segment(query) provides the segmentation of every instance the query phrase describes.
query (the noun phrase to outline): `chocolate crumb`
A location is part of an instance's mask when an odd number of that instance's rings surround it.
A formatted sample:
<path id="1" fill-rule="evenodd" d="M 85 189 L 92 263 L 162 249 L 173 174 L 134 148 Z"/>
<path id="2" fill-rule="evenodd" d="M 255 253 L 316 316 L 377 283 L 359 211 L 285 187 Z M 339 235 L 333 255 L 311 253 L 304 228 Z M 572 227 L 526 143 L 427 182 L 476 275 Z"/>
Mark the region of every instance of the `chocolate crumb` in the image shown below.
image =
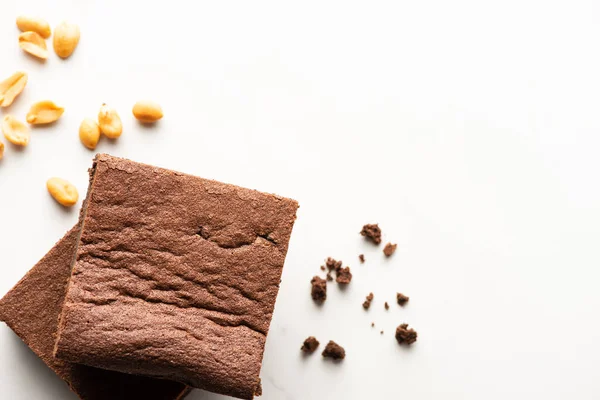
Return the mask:
<path id="1" fill-rule="evenodd" d="M 317 348 L 319 345 L 319 341 L 313 336 L 311 336 L 304 340 L 301 350 L 305 353 L 312 354 Z"/>
<path id="2" fill-rule="evenodd" d="M 417 333 L 413 328 L 408 328 L 408 324 L 404 323 L 397 327 L 395 337 L 399 344 L 405 344 L 409 345 L 417 341 Z"/>
<path id="3" fill-rule="evenodd" d="M 403 306 L 409 301 L 409 297 L 404 295 L 401 293 L 397 293 L 397 301 L 400 306 Z"/>
<path id="4" fill-rule="evenodd" d="M 336 270 L 336 271 L 340 269 L 342 265 L 342 261 L 337 261 L 334 259 L 330 257 L 328 257 L 326 261 L 326 266 L 329 271 Z"/>
<path id="5" fill-rule="evenodd" d="M 362 305 L 365 310 L 368 310 L 370 307 L 372 301 L 374 297 L 373 293 L 369 293 L 366 297 L 366 299 L 363 303 Z"/>
<path id="6" fill-rule="evenodd" d="M 336 282 L 340 284 L 348 284 L 351 282 L 352 276 L 349 266 L 344 268 L 339 268 L 336 272 Z"/>
<path id="7" fill-rule="evenodd" d="M 361 263 L 364 263 L 365 261 L 365 259 L 364 254 L 361 254 L 358 256 Z"/>
<path id="8" fill-rule="evenodd" d="M 311 295 L 313 300 L 321 305 L 326 299 L 327 295 L 327 291 L 326 280 L 321 278 L 317 276 L 314 276 L 311 281 L 312 288 L 311 291 Z"/>
<path id="9" fill-rule="evenodd" d="M 382 330 L 381 329 L 380 334 L 383 334 L 385 332 Z"/>
<path id="10" fill-rule="evenodd" d="M 381 243 L 381 230 L 378 226 L 378 224 L 368 224 L 364 225 L 360 233 L 361 235 L 370 240 L 377 245 Z"/>
<path id="11" fill-rule="evenodd" d="M 374 327 L 375 325 L 373 321 L 371 324 L 371 327 Z"/>
<path id="12" fill-rule="evenodd" d="M 320 268 L 323 272 L 324 271 L 326 270 L 325 266 L 321 265 L 323 266 L 320 266 Z"/>
<path id="13" fill-rule="evenodd" d="M 384 306 L 387 311 L 389 309 L 389 305 L 388 302 L 386 302 L 385 301 Z"/>
<path id="14" fill-rule="evenodd" d="M 331 271 L 329 271 L 326 276 L 327 281 L 333 281 L 333 278 L 331 274 Z"/>
<path id="15" fill-rule="evenodd" d="M 397 244 L 395 244 L 387 243 L 384 248 L 383 251 L 383 252 L 386 257 L 391 257 L 389 256 L 393 255 L 396 250 L 397 246 Z"/>
<path id="16" fill-rule="evenodd" d="M 331 358 L 334 360 L 341 360 L 345 358 L 345 349 L 333 341 L 329 341 L 324 350 L 322 353 L 322 356 L 327 358 Z"/>

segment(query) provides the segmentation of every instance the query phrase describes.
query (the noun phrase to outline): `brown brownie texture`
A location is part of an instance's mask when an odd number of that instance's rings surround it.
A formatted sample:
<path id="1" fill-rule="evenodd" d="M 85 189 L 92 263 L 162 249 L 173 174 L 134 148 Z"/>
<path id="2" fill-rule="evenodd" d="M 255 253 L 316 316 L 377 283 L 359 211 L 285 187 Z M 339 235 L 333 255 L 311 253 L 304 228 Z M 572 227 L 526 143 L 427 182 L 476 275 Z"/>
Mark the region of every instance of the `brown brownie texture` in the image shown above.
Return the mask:
<path id="1" fill-rule="evenodd" d="M 360 233 L 363 236 L 367 239 L 373 242 L 374 244 L 379 245 L 381 242 L 381 230 L 378 225 L 379 224 L 368 224 L 364 225 Z"/>
<path id="2" fill-rule="evenodd" d="M 409 297 L 404 295 L 403 294 L 398 292 L 397 295 L 397 301 L 400 306 L 404 306 L 409 300 Z"/>
<path id="3" fill-rule="evenodd" d="M 181 383 L 126 374 L 73 364 L 53 357 L 54 339 L 70 273 L 71 264 L 75 251 L 78 238 L 78 227 L 71 229 L 20 281 L 20 282 L 0 300 L 0 320 L 4 321 L 23 341 L 38 356 L 61 378 L 69 385 L 71 390 L 82 400 L 127 400 L 136 399 L 159 400 L 180 400 L 190 391 Z"/>
<path id="4" fill-rule="evenodd" d="M 333 341 L 329 341 L 322 353 L 322 356 L 326 358 L 330 358 L 334 360 L 343 360 L 345 357 L 345 352 L 344 348 Z"/>
<path id="5" fill-rule="evenodd" d="M 311 280 L 311 296 L 314 301 L 321 304 L 326 300 L 327 294 L 327 287 L 326 280 L 321 278 L 315 275 Z"/>
<path id="6" fill-rule="evenodd" d="M 373 293 L 369 293 L 366 297 L 366 298 L 362 305 L 365 310 L 368 310 L 370 307 L 372 301 L 374 297 Z"/>
<path id="7" fill-rule="evenodd" d="M 310 336 L 306 339 L 305 339 L 301 348 L 302 352 L 311 354 L 316 350 L 320 343 L 319 342 L 314 336 Z"/>
<path id="8" fill-rule="evenodd" d="M 384 305 L 385 310 L 389 310 L 389 306 L 388 302 L 385 302 Z"/>
<path id="9" fill-rule="evenodd" d="M 293 200 L 101 154 L 96 156 L 90 175 L 90 185 L 82 213 L 81 236 L 59 325 L 55 353 L 57 358 L 100 368 L 179 381 L 195 387 L 244 399 L 252 399 L 258 389 L 263 353 L 298 204 Z"/>
<path id="10" fill-rule="evenodd" d="M 383 251 L 383 252 L 386 257 L 390 257 L 391 256 L 395 253 L 397 246 L 397 244 L 387 243 L 384 248 Z"/>
<path id="11" fill-rule="evenodd" d="M 365 261 L 365 259 L 364 254 L 361 254 L 357 257 L 359 257 L 359 261 L 362 263 L 366 262 Z"/>
<path id="12" fill-rule="evenodd" d="M 417 333 L 413 328 L 408 328 L 408 324 L 405 323 L 398 326 L 396 330 L 395 337 L 399 344 L 405 344 L 410 345 L 415 342 L 416 342 L 417 338 Z"/>
<path id="13" fill-rule="evenodd" d="M 330 257 L 328 257 L 326 261 L 326 266 L 329 271 L 331 271 L 335 270 L 335 271 L 339 270 L 342 266 L 342 261 L 338 261 Z"/>

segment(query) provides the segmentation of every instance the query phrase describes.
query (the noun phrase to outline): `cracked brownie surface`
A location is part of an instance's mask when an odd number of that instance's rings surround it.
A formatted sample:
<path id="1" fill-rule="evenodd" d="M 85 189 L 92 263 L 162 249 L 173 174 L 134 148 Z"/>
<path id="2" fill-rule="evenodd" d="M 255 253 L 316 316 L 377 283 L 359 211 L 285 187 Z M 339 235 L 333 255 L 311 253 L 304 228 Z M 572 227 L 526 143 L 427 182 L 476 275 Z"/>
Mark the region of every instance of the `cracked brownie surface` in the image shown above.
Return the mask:
<path id="1" fill-rule="evenodd" d="M 71 390 L 83 400 L 128 400 L 135 399 L 158 400 L 180 400 L 188 393 L 188 389 L 181 383 L 126 374 L 74 364 L 53 357 L 54 343 L 58 320 L 71 270 L 71 263 L 76 247 L 78 230 L 76 226 L 64 236 L 0 301 L 0 320 L 4 321 L 23 341 L 38 356 L 62 379 L 70 386 Z"/>
<path id="2" fill-rule="evenodd" d="M 90 172 L 90 187 L 82 212 L 81 236 L 59 327 L 55 353 L 58 358 L 102 368 L 175 380 L 191 386 L 250 400 L 257 390 L 264 347 L 279 286 L 281 274 L 298 204 L 293 200 L 104 155 L 98 155 Z"/>

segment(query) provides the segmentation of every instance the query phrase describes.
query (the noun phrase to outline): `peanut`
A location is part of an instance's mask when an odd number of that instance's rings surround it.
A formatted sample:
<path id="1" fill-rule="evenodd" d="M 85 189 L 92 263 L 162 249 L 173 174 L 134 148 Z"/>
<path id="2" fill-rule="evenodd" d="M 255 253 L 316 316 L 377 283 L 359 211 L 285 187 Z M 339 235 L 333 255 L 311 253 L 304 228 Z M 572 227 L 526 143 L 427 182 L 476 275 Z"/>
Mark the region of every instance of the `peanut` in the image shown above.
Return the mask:
<path id="1" fill-rule="evenodd" d="M 24 16 L 19 16 L 16 20 L 17 27 L 23 32 L 32 31 L 38 33 L 42 38 L 46 39 L 50 37 L 51 33 L 51 29 L 49 24 L 44 20 L 40 18 Z"/>
<path id="2" fill-rule="evenodd" d="M 118 138 L 122 133 L 122 123 L 120 118 L 115 109 L 103 104 L 99 112 L 98 117 L 98 122 L 101 132 L 109 138 L 114 139 Z"/>
<path id="3" fill-rule="evenodd" d="M 16 97 L 21 93 L 27 83 L 28 77 L 26 73 L 20 71 L 15 73 L 0 83 L 0 106 L 5 107 L 10 106 L 13 102 Z"/>
<path id="4" fill-rule="evenodd" d="M 80 140 L 84 146 L 91 150 L 95 149 L 97 145 L 100 138 L 100 129 L 96 121 L 90 118 L 85 118 L 81 123 L 79 129 L 79 136 Z"/>
<path id="5" fill-rule="evenodd" d="M 19 46 L 25 51 L 34 56 L 45 60 L 48 56 L 48 52 L 45 40 L 37 33 L 32 31 L 28 31 L 23 33 L 19 35 Z"/>
<path id="6" fill-rule="evenodd" d="M 155 122 L 159 120 L 163 117 L 163 113 L 162 109 L 159 104 L 151 101 L 138 101 L 133 107 L 132 111 L 135 118 L 144 123 L 150 123 Z"/>
<path id="7" fill-rule="evenodd" d="M 80 37 L 80 31 L 78 25 L 65 22 L 63 22 L 55 28 L 53 40 L 53 46 L 56 54 L 63 59 L 68 58 L 74 51 L 78 44 Z"/>
<path id="8" fill-rule="evenodd" d="M 54 177 L 49 179 L 46 184 L 48 191 L 57 202 L 65 207 L 69 207 L 74 205 L 77 203 L 79 196 L 77 189 L 72 184 L 67 181 L 63 179 Z"/>
<path id="9" fill-rule="evenodd" d="M 32 105 L 26 117 L 26 121 L 31 124 L 46 124 L 54 122 L 60 118 L 64 112 L 64 108 L 58 106 L 53 102 L 49 100 L 45 100 L 36 103 Z"/>
<path id="10" fill-rule="evenodd" d="M 3 157 L 4 151 L 4 147 L 5 147 L 4 143 L 0 142 L 0 161 Z"/>
<path id="11" fill-rule="evenodd" d="M 30 136 L 27 126 L 10 115 L 6 115 L 2 121 L 2 130 L 5 137 L 8 141 L 16 145 L 22 146 L 26 146 L 29 142 Z"/>

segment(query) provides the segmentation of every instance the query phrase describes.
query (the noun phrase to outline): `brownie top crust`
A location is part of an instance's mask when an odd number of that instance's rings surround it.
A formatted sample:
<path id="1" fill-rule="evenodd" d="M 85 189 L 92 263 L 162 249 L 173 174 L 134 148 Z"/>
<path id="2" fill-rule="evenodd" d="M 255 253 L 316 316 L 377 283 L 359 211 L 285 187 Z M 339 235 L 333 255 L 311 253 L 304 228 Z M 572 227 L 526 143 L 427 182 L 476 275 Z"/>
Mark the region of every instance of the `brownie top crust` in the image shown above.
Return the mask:
<path id="1" fill-rule="evenodd" d="M 64 299 L 71 270 L 71 265 L 77 243 L 79 231 L 76 227 L 69 231 L 0 301 L 0 320 L 4 321 L 54 372 L 70 386 L 71 390 L 83 400 L 130 400 L 135 399 L 158 400 L 180 400 L 189 392 L 184 384 L 175 382 L 131 375 L 74 364 L 52 357 L 59 316 Z"/>
<path id="2" fill-rule="evenodd" d="M 55 353 L 58 358 L 101 368 L 174 380 L 196 387 L 245 399 L 252 399 L 257 389 L 264 347 L 279 287 L 280 279 L 298 204 L 293 200 L 101 154 L 97 156 L 90 172 L 90 186 L 82 214 L 81 236 L 59 327 Z"/>

